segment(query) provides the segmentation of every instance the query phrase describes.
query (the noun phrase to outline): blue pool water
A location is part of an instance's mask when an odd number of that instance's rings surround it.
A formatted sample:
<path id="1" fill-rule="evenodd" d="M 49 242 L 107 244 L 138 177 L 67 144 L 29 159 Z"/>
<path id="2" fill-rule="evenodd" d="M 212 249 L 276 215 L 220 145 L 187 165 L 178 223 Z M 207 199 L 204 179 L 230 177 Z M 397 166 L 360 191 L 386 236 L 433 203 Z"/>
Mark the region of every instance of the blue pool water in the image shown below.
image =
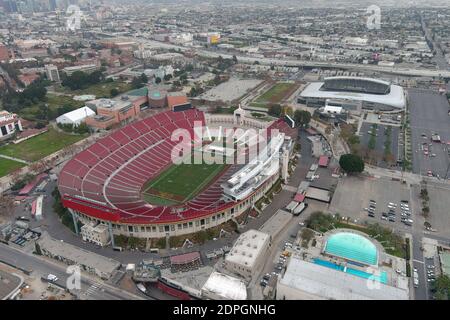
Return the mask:
<path id="1" fill-rule="evenodd" d="M 328 254 L 344 258 L 350 260 L 368 265 L 377 265 L 377 250 L 375 245 L 367 238 L 357 234 L 348 232 L 341 232 L 331 235 L 328 239 L 325 246 L 325 252 Z"/>
<path id="2" fill-rule="evenodd" d="M 379 275 L 373 275 L 369 273 L 359 270 L 347 267 L 346 271 L 345 272 L 353 275 L 356 276 L 367 279 L 372 279 L 381 283 L 386 284 L 387 282 L 387 274 L 385 271 L 381 271 Z M 332 262 L 316 258 L 316 259 L 313 260 L 315 264 L 317 264 L 325 267 L 344 272 L 345 267 L 336 264 Z"/>

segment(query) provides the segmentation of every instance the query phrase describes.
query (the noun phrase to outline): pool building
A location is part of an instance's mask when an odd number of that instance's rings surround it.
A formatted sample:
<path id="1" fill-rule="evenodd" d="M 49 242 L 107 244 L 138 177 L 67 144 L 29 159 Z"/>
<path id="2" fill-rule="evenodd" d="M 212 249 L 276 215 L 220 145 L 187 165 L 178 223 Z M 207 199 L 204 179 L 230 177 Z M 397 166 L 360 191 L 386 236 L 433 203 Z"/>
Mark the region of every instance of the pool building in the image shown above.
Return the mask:
<path id="1" fill-rule="evenodd" d="M 403 271 L 407 267 L 404 259 L 388 255 L 380 244 L 366 235 L 357 231 L 344 229 L 338 229 L 326 233 L 322 236 L 317 234 L 312 245 L 298 253 L 292 255 L 285 271 L 280 275 L 277 286 L 277 299 L 306 299 L 361 300 L 409 300 L 409 283 Z"/>

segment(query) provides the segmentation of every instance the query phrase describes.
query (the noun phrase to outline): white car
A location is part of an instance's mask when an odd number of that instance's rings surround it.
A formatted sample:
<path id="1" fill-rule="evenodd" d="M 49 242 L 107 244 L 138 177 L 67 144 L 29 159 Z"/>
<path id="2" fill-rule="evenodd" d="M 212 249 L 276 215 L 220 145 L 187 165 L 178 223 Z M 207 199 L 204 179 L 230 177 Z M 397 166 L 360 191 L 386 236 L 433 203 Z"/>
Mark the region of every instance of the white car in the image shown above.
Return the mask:
<path id="1" fill-rule="evenodd" d="M 50 273 L 47 277 L 47 280 L 51 282 L 56 282 L 58 279 L 55 275 L 51 274 Z"/>
<path id="2" fill-rule="evenodd" d="M 397 204 L 390 202 L 387 204 L 391 206 L 397 207 Z"/>

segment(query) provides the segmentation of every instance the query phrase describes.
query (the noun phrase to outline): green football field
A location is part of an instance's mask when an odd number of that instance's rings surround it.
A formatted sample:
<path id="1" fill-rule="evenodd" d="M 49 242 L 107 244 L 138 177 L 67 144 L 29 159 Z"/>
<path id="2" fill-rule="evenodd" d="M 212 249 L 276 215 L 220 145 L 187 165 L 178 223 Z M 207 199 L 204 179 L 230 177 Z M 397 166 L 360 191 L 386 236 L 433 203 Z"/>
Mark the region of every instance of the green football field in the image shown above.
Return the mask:
<path id="1" fill-rule="evenodd" d="M 224 168 L 226 164 L 181 164 L 179 165 L 173 165 L 165 171 L 157 178 L 149 182 L 143 193 L 144 198 L 152 204 L 167 205 L 186 202 L 192 198 L 212 181 Z"/>

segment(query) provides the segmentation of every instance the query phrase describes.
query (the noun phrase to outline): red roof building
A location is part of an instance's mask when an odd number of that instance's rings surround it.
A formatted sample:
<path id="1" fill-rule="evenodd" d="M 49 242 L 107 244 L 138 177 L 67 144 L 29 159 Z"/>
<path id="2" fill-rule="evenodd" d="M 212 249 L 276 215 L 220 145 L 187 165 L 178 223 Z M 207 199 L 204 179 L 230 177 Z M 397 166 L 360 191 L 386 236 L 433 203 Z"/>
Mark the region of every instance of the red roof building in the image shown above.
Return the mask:
<path id="1" fill-rule="evenodd" d="M 294 202 L 295 201 L 300 203 L 304 201 L 305 197 L 305 195 L 303 194 L 297 193 L 294 198 Z"/>
<path id="2" fill-rule="evenodd" d="M 326 156 L 320 156 L 319 159 L 319 163 L 318 163 L 320 167 L 328 167 L 329 162 L 329 158 Z"/>

